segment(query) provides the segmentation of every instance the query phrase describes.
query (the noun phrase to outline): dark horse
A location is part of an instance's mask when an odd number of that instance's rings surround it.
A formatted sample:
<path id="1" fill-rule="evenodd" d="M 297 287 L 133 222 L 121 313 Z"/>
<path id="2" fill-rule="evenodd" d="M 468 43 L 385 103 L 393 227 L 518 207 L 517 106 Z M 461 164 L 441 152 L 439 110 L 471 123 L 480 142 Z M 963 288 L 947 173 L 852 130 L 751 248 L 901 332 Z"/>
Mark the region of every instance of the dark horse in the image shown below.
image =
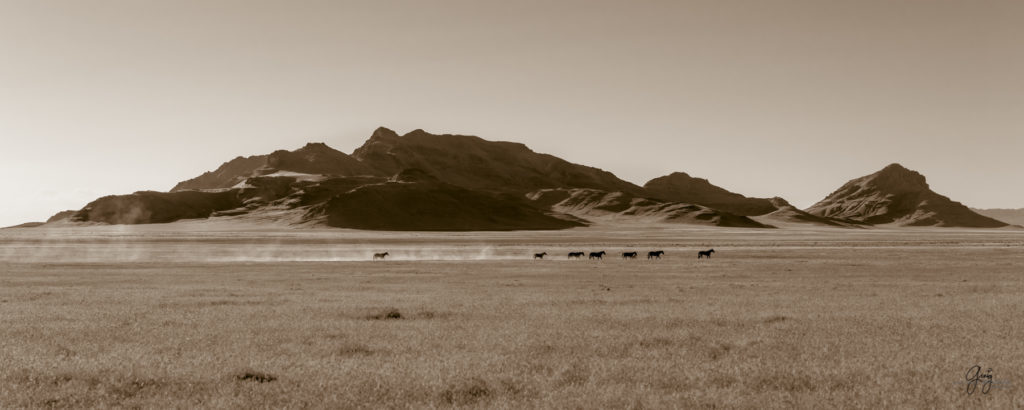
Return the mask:
<path id="1" fill-rule="evenodd" d="M 711 258 L 711 254 L 715 252 L 714 248 L 706 251 L 699 251 L 698 254 L 698 259 L 700 259 L 704 257 Z"/>
<path id="2" fill-rule="evenodd" d="M 379 260 L 377 259 L 383 260 L 390 254 L 387 252 L 383 252 L 385 253 L 375 253 L 373 256 L 373 260 Z"/>
<path id="3" fill-rule="evenodd" d="M 636 251 L 632 252 L 626 252 L 622 253 L 622 258 L 625 259 L 629 258 L 630 259 L 636 259 L 638 255 L 638 252 L 634 252 Z"/>
<path id="4" fill-rule="evenodd" d="M 605 251 L 602 251 L 598 252 L 590 252 L 589 255 L 589 259 L 603 259 L 603 257 L 606 253 Z"/>
<path id="5" fill-rule="evenodd" d="M 585 253 L 581 251 L 582 252 L 572 252 L 568 253 L 568 259 L 573 259 L 571 258 L 580 259 Z"/>
<path id="6" fill-rule="evenodd" d="M 665 253 L 664 251 L 660 250 L 658 251 L 654 251 L 648 252 L 647 257 L 647 259 L 661 259 L 661 258 Z"/>
<path id="7" fill-rule="evenodd" d="M 534 255 L 534 259 L 542 259 L 547 255 L 546 252 L 541 252 L 543 253 L 535 253 Z"/>

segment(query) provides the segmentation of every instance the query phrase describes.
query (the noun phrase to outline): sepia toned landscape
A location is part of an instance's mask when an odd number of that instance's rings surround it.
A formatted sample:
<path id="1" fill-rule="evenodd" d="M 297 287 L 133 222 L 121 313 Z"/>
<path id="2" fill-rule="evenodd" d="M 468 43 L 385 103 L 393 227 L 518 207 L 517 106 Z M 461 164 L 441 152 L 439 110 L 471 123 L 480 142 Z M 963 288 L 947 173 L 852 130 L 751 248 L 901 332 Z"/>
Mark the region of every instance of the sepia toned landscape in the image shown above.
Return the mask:
<path id="1" fill-rule="evenodd" d="M 852 180 L 804 211 L 780 197 L 751 199 L 679 171 L 636 186 L 608 172 L 533 151 L 521 144 L 418 130 L 401 136 L 381 126 L 350 156 L 321 143 L 228 162 L 169 190 L 106 196 L 43 221 L 0 230 L 0 302 L 4 312 L 0 401 L 3 407 L 99 408 L 307 408 L 709 408 L 916 407 L 975 406 L 1005 408 L 1022 406 L 1022 333 L 1015 324 L 1023 312 L 1024 228 L 991 218 L 931 190 L 924 175 L 897 164 Z"/>
<path id="2" fill-rule="evenodd" d="M 491 408 L 582 408 L 809 407 L 1021 407 L 1024 378 L 1020 327 L 1024 236 L 1018 231 L 923 228 L 858 230 L 815 228 L 763 230 L 666 226 L 578 228 L 565 231 L 449 234 L 316 230 L 207 230 L 173 224 L 52 230 L 12 229 L 0 231 L 0 302 L 3 324 L 0 328 L 0 402 L 5 407 L 152 407 Z M 966 394 L 966 373 L 974 365 L 992 369 L 989 393 Z M 604 260 L 566 260 L 568 251 L 608 251 Z M 666 252 L 662 260 L 647 260 L 643 255 L 656 248 Z M 696 259 L 697 250 L 716 248 L 712 259 Z M 370 261 L 372 253 L 390 252 L 386 261 Z M 637 261 L 619 257 L 626 251 L 641 251 Z M 548 257 L 534 261 L 532 254 L 544 251 Z"/>
<path id="3" fill-rule="evenodd" d="M 1024 2 L 1017 0 L 935 1 L 812 0 L 524 1 L 1 0 L 0 10 L 0 409 L 1024 409 L 1024 167 Z"/>

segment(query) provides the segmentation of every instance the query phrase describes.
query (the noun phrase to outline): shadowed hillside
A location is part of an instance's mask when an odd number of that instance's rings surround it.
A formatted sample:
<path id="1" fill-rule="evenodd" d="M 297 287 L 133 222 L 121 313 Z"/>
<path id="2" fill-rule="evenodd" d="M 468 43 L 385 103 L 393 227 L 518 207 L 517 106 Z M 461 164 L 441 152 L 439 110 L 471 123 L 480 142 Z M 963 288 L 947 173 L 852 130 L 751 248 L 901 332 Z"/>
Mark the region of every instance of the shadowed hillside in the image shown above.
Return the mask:
<path id="1" fill-rule="evenodd" d="M 387 182 L 364 185 L 333 197 L 324 204 L 313 208 L 310 212 L 311 216 L 324 215 L 329 226 L 346 228 L 376 230 L 464 231 L 539 230 L 563 229 L 583 225 L 577 222 L 554 217 L 528 204 L 521 197 L 508 195 L 498 196 L 473 191 L 439 181 L 423 172 L 416 170 L 401 173 Z"/>

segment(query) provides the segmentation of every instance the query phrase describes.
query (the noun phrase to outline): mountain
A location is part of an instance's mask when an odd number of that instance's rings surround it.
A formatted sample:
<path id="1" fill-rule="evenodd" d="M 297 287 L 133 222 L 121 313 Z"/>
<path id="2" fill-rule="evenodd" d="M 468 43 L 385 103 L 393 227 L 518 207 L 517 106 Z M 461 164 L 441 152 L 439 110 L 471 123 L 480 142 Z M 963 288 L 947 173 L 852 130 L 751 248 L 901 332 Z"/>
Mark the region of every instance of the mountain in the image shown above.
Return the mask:
<path id="1" fill-rule="evenodd" d="M 520 143 L 487 140 L 474 136 L 445 134 L 435 135 L 418 129 L 401 136 L 386 128 L 377 129 L 366 143 L 354 151 L 352 156 L 368 166 L 384 174 L 394 174 L 405 169 L 420 169 L 435 176 L 442 181 L 468 189 L 516 193 L 526 193 L 545 188 L 580 187 L 639 194 L 643 192 L 642 188 L 620 179 L 611 173 L 597 168 L 571 163 L 551 155 L 537 153 Z"/>
<path id="2" fill-rule="evenodd" d="M 177 184 L 171 191 L 230 188 L 253 176 L 287 172 L 334 176 L 390 176 L 408 169 L 418 169 L 435 176 L 444 182 L 467 189 L 497 192 L 526 193 L 545 188 L 581 187 L 640 194 L 644 192 L 643 188 L 620 179 L 612 173 L 595 168 L 568 162 L 552 155 L 537 153 L 520 143 L 485 140 L 475 136 L 446 134 L 436 135 L 418 129 L 401 136 L 389 129 L 380 127 L 350 156 L 320 143 L 311 143 L 295 151 L 278 150 L 268 155 L 240 157 L 223 164 L 216 170 Z"/>
<path id="3" fill-rule="evenodd" d="M 972 209 L 973 211 L 979 214 L 1005 222 L 1012 224 L 1024 226 L 1024 208 L 1020 209 Z"/>
<path id="4" fill-rule="evenodd" d="M 804 212 L 777 198 L 747 198 L 681 172 L 654 179 L 640 187 L 601 169 L 575 164 L 547 154 L 537 153 L 520 143 L 485 140 L 476 136 L 428 133 L 420 129 L 401 135 L 381 126 L 351 156 L 321 143 L 310 143 L 294 151 L 278 150 L 269 154 L 235 158 L 214 170 L 177 184 L 170 192 L 147 191 L 101 197 L 77 211 L 56 214 L 47 224 L 105 223 L 110 224 L 166 223 L 184 219 L 234 220 L 303 226 L 314 225 L 373 230 L 483 230 L 562 229 L 602 222 L 684 223 L 731 227 L 763 228 L 800 223 L 847 227 L 883 224 L 988 227 L 1005 226 L 1002 222 L 976 214 L 962 205 L 929 190 L 923 176 L 894 164 L 875 174 L 854 180 Z"/>
<path id="5" fill-rule="evenodd" d="M 809 214 L 824 217 L 850 220 L 870 224 L 894 224 L 904 226 L 985 227 L 1006 227 L 1006 223 L 975 213 L 962 204 L 932 191 L 923 175 L 897 164 L 892 164 L 875 173 L 851 180 L 821 201 L 805 210 Z"/>
<path id="6" fill-rule="evenodd" d="M 728 227 L 769 228 L 773 226 L 760 223 L 747 217 L 692 204 L 662 201 L 638 197 L 622 192 L 611 192 L 585 188 L 576 188 L 568 189 L 560 188 L 539 190 L 526 196 L 540 207 L 586 220 L 612 221 L 684 223 Z"/>
<path id="7" fill-rule="evenodd" d="M 214 170 L 177 184 L 169 193 L 145 192 L 104 197 L 92 202 L 69 218 L 73 222 L 94 222 L 116 224 L 161 223 L 183 219 L 220 218 L 324 225 L 343 228 L 384 230 L 483 230 L 562 229 L 585 225 L 591 220 L 639 220 L 759 228 L 770 227 L 744 216 L 700 204 L 651 199 L 647 189 L 622 180 L 610 172 L 569 162 L 548 154 L 537 153 L 520 143 L 486 140 L 470 135 L 432 134 L 418 129 L 401 136 L 388 128 L 377 128 L 366 142 L 349 155 L 321 143 L 311 143 L 293 151 L 279 150 L 270 154 L 235 158 Z M 715 194 L 704 203 L 730 205 L 747 213 L 769 211 L 756 199 L 747 198 L 705 183 L 696 190 L 673 192 L 683 184 L 653 185 L 667 195 L 697 199 L 705 193 Z M 552 203 L 551 197 L 565 196 Z"/>
<path id="8" fill-rule="evenodd" d="M 378 230 L 480 231 L 564 229 L 584 225 L 570 218 L 559 218 L 528 203 L 524 197 L 477 192 L 442 182 L 420 170 L 406 170 L 390 178 L 364 176 L 312 178 L 274 175 L 250 177 L 230 189 L 190 190 L 165 193 L 148 191 L 104 197 L 90 203 L 71 217 L 73 222 L 95 222 L 111 224 L 131 224 L 164 223 L 185 219 L 208 218 L 232 218 L 244 220 L 317 224 L 344 228 Z"/>
<path id="9" fill-rule="evenodd" d="M 770 199 L 758 198 L 749 198 L 714 185 L 706 179 L 692 177 L 684 172 L 676 172 L 671 174 L 650 180 L 643 187 L 652 197 L 670 201 L 697 204 L 739 215 L 751 216 L 767 214 L 776 210 Z"/>

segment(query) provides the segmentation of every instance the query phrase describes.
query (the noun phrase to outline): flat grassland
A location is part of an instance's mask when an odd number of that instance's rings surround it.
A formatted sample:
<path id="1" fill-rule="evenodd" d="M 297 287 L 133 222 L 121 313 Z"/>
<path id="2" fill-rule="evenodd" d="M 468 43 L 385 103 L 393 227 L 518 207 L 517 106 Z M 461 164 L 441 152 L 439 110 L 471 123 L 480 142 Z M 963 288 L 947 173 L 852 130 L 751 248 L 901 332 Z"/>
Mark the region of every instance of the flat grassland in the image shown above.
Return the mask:
<path id="1" fill-rule="evenodd" d="M 241 232 L 197 235 L 172 232 L 88 230 L 89 234 L 15 230 L 0 235 L 0 408 L 144 407 L 375 408 L 472 407 L 497 408 L 848 408 L 1024 408 L 1024 235 L 1020 231 L 918 230 L 731 230 L 675 229 L 622 231 L 587 228 L 554 233 L 446 234 L 368 234 L 348 232 Z M 967 395 L 966 373 L 974 364 L 991 371 L 992 384 Z M 609 251 L 604 261 L 566 260 L 567 251 Z M 395 260 L 370 262 L 371 252 L 388 250 Z M 711 260 L 696 260 L 696 251 L 710 247 L 717 249 Z M 647 261 L 647 250 L 666 249 L 665 259 Z M 640 250 L 639 260 L 623 260 L 618 254 Z M 532 260 L 532 253 L 544 251 L 550 259 Z"/>

